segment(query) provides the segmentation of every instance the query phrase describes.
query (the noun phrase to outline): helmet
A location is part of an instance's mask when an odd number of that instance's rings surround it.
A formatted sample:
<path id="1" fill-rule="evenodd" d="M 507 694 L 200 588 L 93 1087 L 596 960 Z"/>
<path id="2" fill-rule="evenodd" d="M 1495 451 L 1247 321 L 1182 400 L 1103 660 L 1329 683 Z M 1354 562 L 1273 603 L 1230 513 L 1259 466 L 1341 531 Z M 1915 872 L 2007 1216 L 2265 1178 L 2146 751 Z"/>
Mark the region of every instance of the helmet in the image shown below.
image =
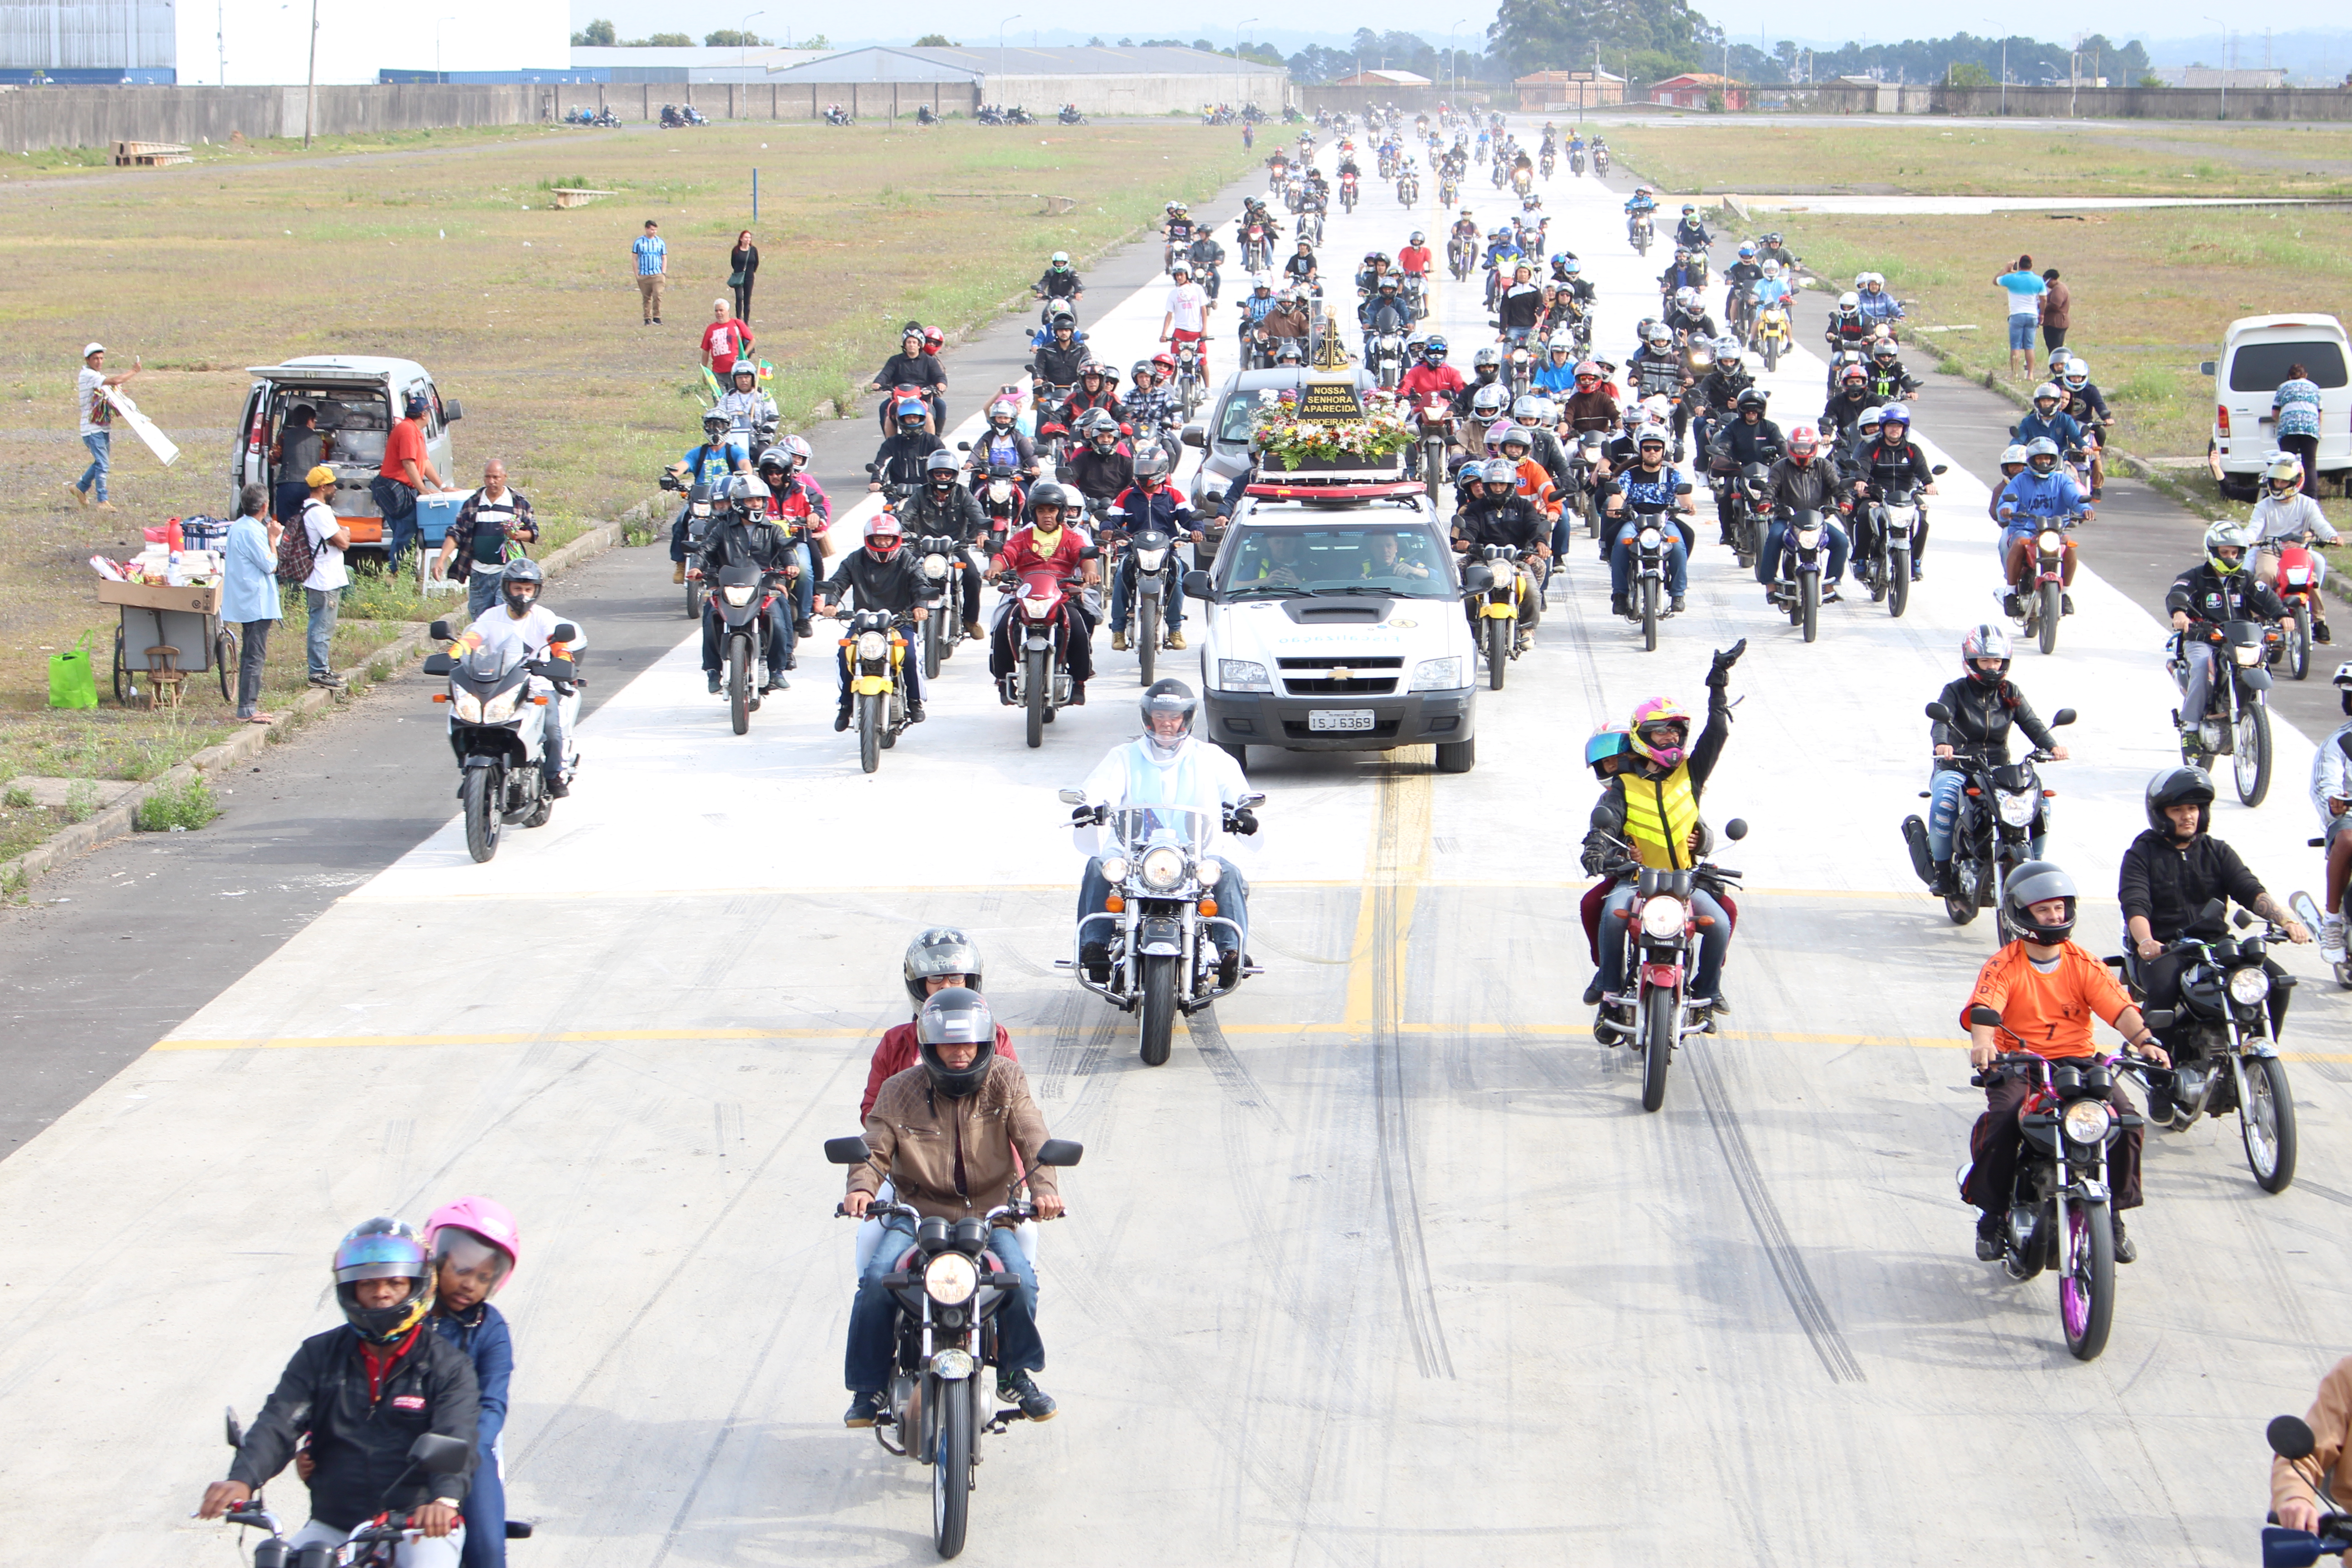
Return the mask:
<path id="1" fill-rule="evenodd" d="M 1499 351 L 1491 344 L 1478 350 L 1474 356 L 1474 369 L 1499 368 L 1501 355 Z"/>
<path id="2" fill-rule="evenodd" d="M 1717 360 L 1719 366 L 1727 371 L 1737 371 L 1744 362 L 1745 351 L 1735 340 L 1726 339 L 1717 352 Z"/>
<path id="3" fill-rule="evenodd" d="M 951 486 L 961 465 L 953 452 L 943 449 L 929 454 L 925 462 L 926 482 L 937 486 L 943 478 Z"/>
<path id="4" fill-rule="evenodd" d="M 380 1215 L 353 1227 L 339 1243 L 332 1263 L 337 1300 L 348 1322 L 369 1344 L 387 1345 L 399 1341 L 424 1321 L 433 1300 L 434 1274 L 425 1247 L 407 1223 Z M 411 1288 L 402 1299 L 387 1307 L 371 1308 L 360 1305 L 356 1287 L 362 1281 L 382 1279 L 407 1279 Z"/>
<path id="5" fill-rule="evenodd" d="M 1588 359 L 1579 363 L 1575 367 L 1574 375 L 1576 380 L 1580 381 L 1603 379 L 1603 373 L 1600 365 L 1594 361 Z"/>
<path id="6" fill-rule="evenodd" d="M 1698 294 L 1696 289 L 1685 286 L 1675 290 L 1675 302 L 1677 307 L 1686 310 L 1690 310 L 1698 301 Z"/>
<path id="7" fill-rule="evenodd" d="M 730 373 L 730 381 L 737 377 L 750 376 L 756 382 L 758 374 L 758 366 L 747 359 L 737 359 Z"/>
<path id="8" fill-rule="evenodd" d="M 1032 487 L 1029 492 L 1029 500 L 1032 511 L 1047 507 L 1058 508 L 1066 513 L 1071 504 L 1068 491 L 1055 482 L 1045 479 Z"/>
<path id="9" fill-rule="evenodd" d="M 1567 276 L 1573 278 L 1580 273 L 1580 260 L 1572 254 L 1563 257 L 1555 258 L 1555 266 Z"/>
<path id="10" fill-rule="evenodd" d="M 519 1260 L 519 1229 L 509 1211 L 497 1201 L 480 1196 L 466 1196 L 441 1207 L 426 1222 L 423 1243 L 431 1257 L 437 1280 L 440 1263 L 450 1260 L 463 1272 L 490 1264 L 495 1271 L 487 1294 L 494 1293 L 510 1279 Z"/>
<path id="11" fill-rule="evenodd" d="M 1800 424 L 1791 427 L 1787 436 L 1787 449 L 1790 458 L 1801 467 L 1808 464 L 1819 449 L 1820 437 L 1815 427 L 1808 424 Z"/>
<path id="12" fill-rule="evenodd" d="M 1766 407 L 1769 395 L 1763 390 L 1752 385 L 1742 390 L 1737 397 L 1735 405 L 1738 410 L 1744 411 L 1751 407 L 1760 411 Z"/>
<path id="13" fill-rule="evenodd" d="M 1853 312 L 1858 310 L 1860 300 L 1858 293 L 1849 290 L 1841 295 L 1838 301 L 1838 309 L 1843 312 Z"/>
<path id="14" fill-rule="evenodd" d="M 1143 721 L 1146 739 L 1151 742 L 1153 750 L 1171 752 L 1191 737 L 1197 703 L 1192 689 L 1179 679 L 1162 679 L 1148 688 L 1139 698 L 1139 710 Z M 1175 742 L 1162 744 L 1155 723 L 1155 719 L 1172 715 L 1181 720 L 1181 729 Z"/>
<path id="15" fill-rule="evenodd" d="M 1669 698 L 1652 698 L 1636 706 L 1629 728 L 1631 748 L 1643 756 L 1669 769 L 1681 762 L 1685 754 L 1692 723 L 1691 715 Z M 1682 740 L 1669 744 L 1655 744 L 1645 738 L 1645 731 L 1663 725 L 1678 725 L 1682 731 Z"/>
<path id="16" fill-rule="evenodd" d="M 1051 331 L 1076 330 L 1075 311 L 1066 305 L 1057 305 L 1050 312 L 1049 321 Z"/>
<path id="17" fill-rule="evenodd" d="M 924 1000 L 915 1019 L 920 1063 L 937 1092 L 958 1100 L 977 1090 L 985 1079 L 994 1058 L 996 1026 L 987 1003 L 979 993 L 961 987 L 948 987 Z M 969 1043 L 978 1048 L 971 1063 L 963 1068 L 950 1068 L 940 1054 L 939 1047 Z"/>
<path id="18" fill-rule="evenodd" d="M 1566 328 L 1554 330 L 1547 340 L 1547 349 L 1556 353 L 1572 353 L 1576 345 L 1573 336 Z"/>
<path id="19" fill-rule="evenodd" d="M 728 416 L 713 408 L 705 413 L 702 422 L 706 435 L 715 435 L 728 430 L 731 422 Z"/>
<path id="20" fill-rule="evenodd" d="M 764 515 L 772 492 L 766 483 L 755 474 L 739 474 L 729 476 L 722 492 L 723 500 L 728 503 L 756 515 Z"/>
<path id="21" fill-rule="evenodd" d="M 1001 416 L 1008 424 L 1017 418 L 1017 408 L 1010 398 L 1002 398 L 992 403 L 988 409 L 988 418 L 992 425 Z"/>
<path id="22" fill-rule="evenodd" d="M 1544 400 L 1537 394 L 1531 392 L 1522 394 L 1514 401 L 1511 411 L 1513 419 L 1522 425 L 1533 426 L 1543 422 L 1543 416 L 1546 412 L 1543 406 Z"/>
<path id="23" fill-rule="evenodd" d="M 1672 329 L 1663 322 L 1655 322 L 1650 327 L 1647 333 L 1647 342 L 1654 348 L 1666 348 L 1672 345 L 1674 334 Z"/>
<path id="24" fill-rule="evenodd" d="M 1999 459 L 1999 466 L 2006 468 L 2013 464 L 2022 468 L 2026 464 L 2028 457 L 2026 449 L 2022 445 L 2012 443 L 2002 451 Z"/>
<path id="25" fill-rule="evenodd" d="M 1737 253 L 1738 257 L 1744 259 L 1753 258 L 1757 252 L 1757 247 L 1751 242 L 1743 242 L 1738 246 Z"/>
<path id="26" fill-rule="evenodd" d="M 1273 279 L 1268 275 L 1259 274 L 1254 280 L 1252 286 L 1254 291 L 1272 292 L 1274 286 Z M 1302 246 L 1307 242 L 1302 241 Z"/>
<path id="27" fill-rule="evenodd" d="M 2062 347 L 2051 349 L 2048 365 L 2051 373 L 2051 378 L 2054 380 L 2066 363 L 2074 357 L 2071 350 Z"/>
<path id="28" fill-rule="evenodd" d="M 1966 676 L 1979 685 L 1994 686 L 2005 679 L 2012 656 L 2011 639 L 2004 627 L 1991 623 L 1979 623 L 1963 635 L 1960 648 Z M 1979 668 L 1977 661 L 1982 659 L 1998 659 L 2000 665 L 2000 670 L 1989 674 Z"/>
<path id="29" fill-rule="evenodd" d="M 2304 476 L 2300 461 L 2291 455 L 2282 454 L 2273 458 L 2264 469 L 2263 476 L 2265 482 L 2275 490 L 2283 485 L 2290 491 L 2302 484 Z"/>
<path id="30" fill-rule="evenodd" d="M 1633 750 L 1630 735 L 1622 730 L 1603 729 L 1596 731 L 1588 740 L 1585 750 L 1585 761 L 1598 777 L 1605 781 L 1616 771 L 1611 764 Z"/>
<path id="31" fill-rule="evenodd" d="M 1426 361 L 1433 363 L 1443 361 L 1449 352 L 1447 341 L 1442 336 L 1433 335 L 1422 343 L 1423 357 Z"/>
<path id="32" fill-rule="evenodd" d="M 1695 205 L 1686 203 L 1682 206 L 1681 213 L 1683 216 L 1687 217 L 1695 216 L 1696 211 Z"/>
<path id="33" fill-rule="evenodd" d="M 1654 444 L 1663 448 L 1670 444 L 1669 433 L 1663 427 L 1656 425 L 1644 425 L 1635 433 L 1634 443 L 1637 451 Z"/>
<path id="34" fill-rule="evenodd" d="M 2014 867 L 2003 887 L 2002 902 L 2009 927 L 2025 940 L 2042 945 L 2054 946 L 2069 938 L 2075 921 L 2078 893 L 2073 879 L 2053 861 L 2030 860 Z M 2048 924 L 2033 920 L 2029 911 L 2033 904 L 2063 899 L 2065 910 L 2062 921 Z"/>
<path id="35" fill-rule="evenodd" d="M 1883 409 L 1878 406 L 1868 406 L 1861 413 L 1856 421 L 1857 430 L 1863 432 L 1874 432 L 1879 428 L 1883 416 Z"/>
<path id="36" fill-rule="evenodd" d="M 2150 781 L 2146 791 L 2146 815 L 2150 826 L 2159 834 L 2171 838 L 2175 831 L 2165 812 L 2174 805 L 2195 804 L 2200 807 L 2197 830 L 2200 835 L 2209 830 L 2216 791 L 2210 775 L 2200 766 L 2179 766 L 2160 772 Z"/>
<path id="37" fill-rule="evenodd" d="M 528 609 L 537 599 L 543 586 L 543 572 L 537 563 L 527 558 L 520 558 L 506 564 L 499 576 L 499 592 L 501 599 L 511 609 Z"/>
<path id="38" fill-rule="evenodd" d="M 1654 394 L 1640 404 L 1640 409 L 1646 422 L 1663 426 L 1669 421 L 1672 408 L 1664 395 Z"/>
<path id="39" fill-rule="evenodd" d="M 1154 362 L 1150 360 L 1137 360 L 1129 369 L 1130 379 L 1139 382 L 1141 378 L 1147 374 L 1154 373 L 1156 368 Z"/>
<path id="40" fill-rule="evenodd" d="M 2352 662 L 2347 662 L 2339 666 L 2331 681 L 2340 692 L 2340 705 L 2347 714 L 2352 714 Z"/>
<path id="41" fill-rule="evenodd" d="M 1409 238 L 1409 244 L 1415 247 L 1425 245 L 1425 236 L 1423 231 L 1417 229 L 1411 232 Z"/>
<path id="42" fill-rule="evenodd" d="M 927 353 L 935 353 L 944 345 L 945 336 L 943 330 L 936 327 L 926 328 L 923 334 Z"/>
<path id="43" fill-rule="evenodd" d="M 1169 269 L 1171 278 L 1181 276 L 1189 277 L 1192 269 L 1189 262 L 1180 257 Z"/>
<path id="44" fill-rule="evenodd" d="M 1520 474 L 1517 464 L 1507 458 L 1495 458 L 1475 465 L 1478 470 L 1475 477 L 1487 483 L 1506 485 L 1516 490 L 1520 481 Z"/>
<path id="45" fill-rule="evenodd" d="M 1531 451 L 1534 445 L 1530 432 L 1517 424 L 1507 424 L 1490 433 L 1490 437 L 1494 445 L 1499 448 L 1506 448 L 1514 443 L 1527 447 Z"/>
<path id="46" fill-rule="evenodd" d="M 1841 385 L 1860 385 L 1867 381 L 1867 373 L 1864 367 L 1857 363 L 1851 363 L 1844 366 L 1839 373 L 1839 379 Z"/>
<path id="47" fill-rule="evenodd" d="M 884 509 L 867 520 L 864 531 L 864 541 L 866 549 L 879 559 L 886 559 L 898 549 L 902 536 L 901 525 L 895 514 Z"/>
<path id="48" fill-rule="evenodd" d="M 2228 521 L 2211 524 L 2204 535 L 2203 545 L 2208 561 L 2218 573 L 2231 574 L 2244 569 L 2253 542 L 2252 532 L 2242 525 Z M 2222 548 L 2235 548 L 2240 553 L 2234 563 L 2225 563 L 2215 553 Z"/>
<path id="49" fill-rule="evenodd" d="M 894 416 L 897 421 L 903 426 L 911 421 L 919 422 L 927 418 L 929 411 L 926 405 L 919 400 L 909 398 L 898 403 L 895 407 Z"/>
<path id="50" fill-rule="evenodd" d="M 1880 339 L 1872 346 L 1871 353 L 1873 358 L 1881 362 L 1891 362 L 1899 359 L 1899 346 L 1891 340 Z"/>
<path id="51" fill-rule="evenodd" d="M 2061 400 L 2062 395 L 2058 386 L 2051 382 L 2044 382 L 2036 386 L 2032 395 L 2032 401 L 2038 405 L 2045 400 L 2054 404 Z"/>
<path id="52" fill-rule="evenodd" d="M 1474 416 L 1489 421 L 1503 416 L 1508 395 L 1507 389 L 1499 384 L 1491 384 L 1479 389 L 1471 401 Z"/>
<path id="53" fill-rule="evenodd" d="M 2071 390 L 2080 391 L 2087 384 L 2090 375 L 2090 368 L 2088 363 L 2078 357 L 2073 357 L 2067 363 L 2061 381 Z"/>
<path id="54" fill-rule="evenodd" d="M 924 929 L 909 941 L 903 956 L 902 968 L 907 991 L 919 1008 L 929 995 L 926 981 L 944 975 L 961 975 L 970 989 L 979 991 L 983 962 L 978 945 L 968 934 L 957 928 L 941 926 Z"/>
<path id="55" fill-rule="evenodd" d="M 2027 443 L 2023 449 L 2024 459 L 2035 473 L 2045 475 L 2053 471 L 2060 455 L 2056 443 L 2044 436 Z M 2040 459 L 2049 459 L 2046 463 Z"/>
<path id="56" fill-rule="evenodd" d="M 1066 268 L 1070 264 L 1070 258 L 1067 252 L 1057 250 L 1052 254 L 1048 264 L 1055 269 Z"/>
<path id="57" fill-rule="evenodd" d="M 1881 426 L 1900 426 L 1906 429 L 1911 422 L 1911 416 L 1906 409 L 1899 405 L 1890 403 L 1880 410 Z"/>
<path id="58" fill-rule="evenodd" d="M 1132 463 L 1132 472 L 1137 480 L 1147 485 L 1152 480 L 1166 478 L 1171 468 L 1166 455 L 1155 447 L 1148 446 L 1134 457 Z"/>
<path id="59" fill-rule="evenodd" d="M 1769 258 L 1760 264 L 1760 271 L 1764 278 L 1776 278 L 1780 275 L 1780 265 L 1777 259 Z"/>

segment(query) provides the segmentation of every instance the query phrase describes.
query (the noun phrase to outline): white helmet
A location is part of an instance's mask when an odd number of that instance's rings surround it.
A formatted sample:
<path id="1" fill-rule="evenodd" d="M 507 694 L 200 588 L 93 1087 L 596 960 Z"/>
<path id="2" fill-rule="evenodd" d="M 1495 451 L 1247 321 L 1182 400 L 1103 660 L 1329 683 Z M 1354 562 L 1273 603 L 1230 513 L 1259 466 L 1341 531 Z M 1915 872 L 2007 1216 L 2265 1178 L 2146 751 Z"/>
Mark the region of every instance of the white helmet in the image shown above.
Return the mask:
<path id="1" fill-rule="evenodd" d="M 1777 259 L 1768 258 L 1761 264 L 1760 271 L 1763 277 L 1776 279 L 1780 270 L 1780 265 Z"/>
<path id="2" fill-rule="evenodd" d="M 1662 347 L 1670 347 L 1674 338 L 1674 330 L 1662 322 L 1656 322 L 1651 326 L 1647 334 L 1647 340 L 1651 344 Z"/>
<path id="3" fill-rule="evenodd" d="M 1573 352 L 1575 348 L 1575 339 L 1568 330 L 1563 328 L 1554 331 L 1547 340 L 1547 347 L 1551 350 L 1563 350 Z"/>
<path id="4" fill-rule="evenodd" d="M 1847 291 L 1840 296 L 1838 306 L 1841 311 L 1858 311 L 1860 302 L 1858 292 Z"/>
<path id="5" fill-rule="evenodd" d="M 1717 356 L 1718 365 L 1726 369 L 1736 370 L 1743 363 L 1745 352 L 1737 340 L 1726 338 L 1719 344 Z"/>
<path id="6" fill-rule="evenodd" d="M 1696 289 L 1686 286 L 1677 289 L 1675 297 L 1675 305 L 1688 310 L 1696 301 L 1698 297 Z"/>
<path id="7" fill-rule="evenodd" d="M 1644 425 L 1636 431 L 1633 438 L 1637 452 L 1640 447 L 1654 442 L 1665 447 L 1671 447 L 1671 438 L 1664 426 L 1654 423 Z"/>
<path id="8" fill-rule="evenodd" d="M 2013 463 L 2022 468 L 2027 462 L 2027 453 L 2023 445 L 2013 442 L 2003 449 L 1998 460 L 1999 466 L 2005 467 Z"/>
<path id="9" fill-rule="evenodd" d="M 2036 386 L 2032 395 L 2033 401 L 2038 404 L 2042 399 L 2047 398 L 2055 401 L 2063 401 L 2063 395 L 2056 384 L 2051 382 L 2044 382 Z"/>
<path id="10" fill-rule="evenodd" d="M 1671 406 L 1667 399 L 1662 395 L 1654 395 L 1641 402 L 1640 407 L 1646 420 L 1653 426 L 1663 426 L 1671 419 Z"/>

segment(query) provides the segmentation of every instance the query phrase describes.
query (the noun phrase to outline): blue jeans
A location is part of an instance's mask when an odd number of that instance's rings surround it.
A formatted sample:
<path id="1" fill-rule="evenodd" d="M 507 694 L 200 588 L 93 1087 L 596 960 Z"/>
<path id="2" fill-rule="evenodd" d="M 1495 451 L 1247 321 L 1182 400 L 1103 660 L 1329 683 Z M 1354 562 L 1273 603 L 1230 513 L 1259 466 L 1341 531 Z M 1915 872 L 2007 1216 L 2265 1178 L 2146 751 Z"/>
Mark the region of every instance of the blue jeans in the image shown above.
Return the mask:
<path id="1" fill-rule="evenodd" d="M 1769 521 L 1764 545 L 1755 568 L 1756 581 L 1769 587 L 1775 582 L 1781 559 L 1787 528 L 1787 520 L 1775 516 Z M 1843 581 L 1851 544 L 1841 525 L 1824 514 L 1822 520 L 1828 538 L 1829 561 L 1823 574 L 1825 587 Z"/>
<path id="2" fill-rule="evenodd" d="M 110 434 L 103 432 L 82 436 L 82 440 L 92 459 L 74 487 L 87 494 L 94 490 L 95 500 L 102 503 L 109 500 L 108 479 L 110 464 Z"/>
<path id="3" fill-rule="evenodd" d="M 506 1506 L 499 1456 L 493 1450 L 478 1452 L 476 1468 L 469 1489 L 460 1508 L 467 1525 L 459 1568 L 504 1568 L 507 1561 L 505 1531 Z"/>
<path id="4" fill-rule="evenodd" d="M 1136 569 L 1132 548 L 1123 552 L 1116 572 L 1109 625 L 1114 633 L 1123 633 L 1127 626 L 1131 601 L 1135 595 Z M 1171 558 L 1167 563 L 1166 579 L 1167 588 L 1163 608 L 1166 627 L 1172 632 L 1181 625 L 1183 595 L 1181 584 L 1181 562 L 1174 560 L 1171 545 Z"/>
<path id="5" fill-rule="evenodd" d="M 1633 574 L 1633 542 L 1645 521 L 1662 521 L 1628 513 L 1613 521 L 1614 531 L 1609 550 L 1612 600 L 1623 601 L 1629 598 Z M 1667 543 L 1664 563 L 1667 592 L 1671 597 L 1682 597 L 1686 591 L 1689 525 L 1675 519 Z"/>
<path id="6" fill-rule="evenodd" d="M 1730 940 L 1730 925 L 1718 901 L 1704 889 L 1693 889 L 1692 908 L 1698 917 L 1712 919 L 1713 923 L 1700 928 L 1696 972 L 1688 983 L 1687 994 L 1713 999 L 1719 996 L 1722 970 Z M 1637 883 L 1629 878 L 1613 889 L 1604 902 L 1601 924 L 1600 977 L 1604 990 L 1613 994 L 1624 989 L 1625 922 L 1617 911 L 1632 910 L 1637 897 Z"/>
<path id="7" fill-rule="evenodd" d="M 468 619 L 476 619 L 499 603 L 501 576 L 504 567 L 475 562 L 467 581 Z"/>
<path id="8" fill-rule="evenodd" d="M 1968 775 L 1958 767 L 1939 768 L 1931 778 L 1931 799 L 1927 826 L 1931 859 L 1940 866 L 1951 861 L 1953 846 Z M 2041 858 L 2045 837 L 2038 832 L 2030 842 L 2033 858 Z M 2044 819 L 2038 812 L 2034 827 L 2043 826 Z"/>
<path id="9" fill-rule="evenodd" d="M 1247 952 L 1247 882 L 1233 861 L 1217 858 L 1223 868 L 1212 886 L 1212 895 L 1219 905 L 1219 914 L 1234 921 L 1244 952 Z M 1083 876 L 1078 899 L 1078 914 L 1082 918 L 1105 911 L 1111 889 L 1103 874 L 1101 857 L 1091 857 Z M 1232 953 L 1235 936 L 1222 926 L 1207 927 L 1209 939 L 1223 955 Z M 1098 921 L 1087 927 L 1082 942 L 1107 942 L 1110 922 Z"/>
<path id="10" fill-rule="evenodd" d="M 308 669 L 312 678 L 331 674 L 331 656 L 332 637 L 339 615 L 341 591 L 323 591 L 306 588 L 304 592 L 309 616 L 307 634 Z"/>
<path id="11" fill-rule="evenodd" d="M 883 1239 L 861 1274 L 848 1330 L 845 1358 L 845 1385 L 854 1393 L 880 1393 L 887 1387 L 893 1358 L 891 1331 L 898 1305 L 878 1280 L 898 1269 L 900 1258 L 913 1243 L 913 1225 L 901 1215 L 885 1222 Z M 990 1234 L 989 1249 L 1020 1284 L 995 1310 L 1000 1370 L 1037 1372 L 1045 1366 L 1042 1340 L 1035 1324 L 1038 1290 L 1035 1274 L 1013 1231 L 995 1227 Z"/>

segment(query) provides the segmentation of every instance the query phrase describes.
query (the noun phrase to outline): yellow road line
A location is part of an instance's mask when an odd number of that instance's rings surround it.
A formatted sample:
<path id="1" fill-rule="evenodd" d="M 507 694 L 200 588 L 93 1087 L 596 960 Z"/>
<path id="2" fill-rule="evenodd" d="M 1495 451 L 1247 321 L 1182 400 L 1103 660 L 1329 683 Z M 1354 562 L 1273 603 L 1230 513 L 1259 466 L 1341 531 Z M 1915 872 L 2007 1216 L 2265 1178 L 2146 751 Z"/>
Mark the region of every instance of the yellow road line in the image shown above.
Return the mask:
<path id="1" fill-rule="evenodd" d="M 1349 980 L 1343 1026 L 1363 1030 L 1383 1017 L 1393 1022 L 1402 1012 L 1402 987 L 1412 915 L 1419 888 L 1424 884 L 1432 845 L 1433 774 L 1423 766 L 1391 762 L 1383 766 L 1379 782 L 1375 829 L 1368 847 L 1357 924 L 1350 946 Z M 1373 961 L 1385 927 L 1390 946 L 1386 963 Z"/>

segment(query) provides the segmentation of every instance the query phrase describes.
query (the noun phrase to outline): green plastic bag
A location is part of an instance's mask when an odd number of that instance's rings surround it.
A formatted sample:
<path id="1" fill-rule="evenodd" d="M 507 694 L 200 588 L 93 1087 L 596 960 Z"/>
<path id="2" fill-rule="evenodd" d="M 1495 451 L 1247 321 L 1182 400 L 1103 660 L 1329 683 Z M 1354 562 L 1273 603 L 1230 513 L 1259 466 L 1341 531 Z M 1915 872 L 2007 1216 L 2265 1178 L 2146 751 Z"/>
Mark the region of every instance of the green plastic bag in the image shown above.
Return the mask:
<path id="1" fill-rule="evenodd" d="M 88 645 L 93 634 L 86 632 L 73 649 L 52 655 L 49 663 L 49 707 L 66 709 L 95 709 L 99 705 L 92 657 Z"/>

